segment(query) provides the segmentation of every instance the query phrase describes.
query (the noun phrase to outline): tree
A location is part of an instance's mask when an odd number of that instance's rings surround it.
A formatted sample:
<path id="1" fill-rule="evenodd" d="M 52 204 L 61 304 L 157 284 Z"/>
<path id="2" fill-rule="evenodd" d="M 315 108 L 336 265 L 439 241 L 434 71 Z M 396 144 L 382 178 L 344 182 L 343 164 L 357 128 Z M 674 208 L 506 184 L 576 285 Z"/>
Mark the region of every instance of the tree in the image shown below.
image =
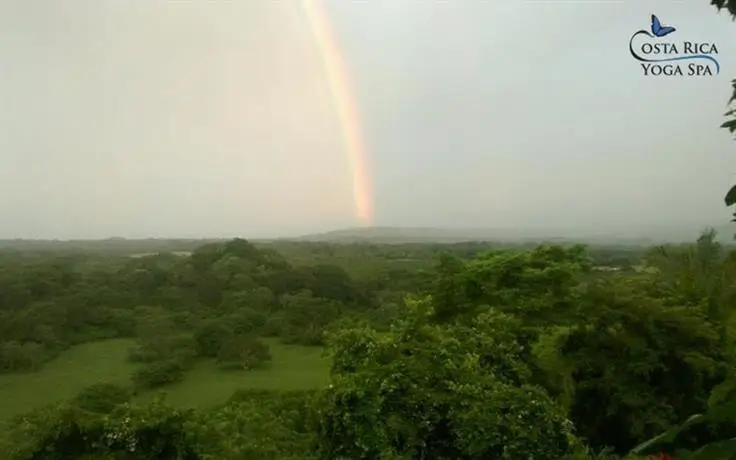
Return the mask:
<path id="1" fill-rule="evenodd" d="M 202 357 L 208 357 L 213 358 L 217 356 L 220 350 L 222 340 L 232 334 L 232 329 L 228 324 L 221 320 L 213 319 L 204 322 L 195 330 L 194 337 L 196 345 L 197 354 Z"/>
<path id="2" fill-rule="evenodd" d="M 731 134 L 736 133 L 736 106 L 725 112 L 725 116 L 730 118 L 722 124 L 721 128 L 727 129 Z M 730 207 L 736 203 L 736 185 L 733 185 L 725 197 L 725 204 Z M 732 80 L 733 94 L 729 101 L 729 105 L 736 103 L 736 79 Z M 736 213 L 735 211 L 732 221 L 736 222 Z M 735 5 L 736 1 L 732 1 L 728 5 Z M 736 14 L 734 16 L 736 19 Z"/>
<path id="3" fill-rule="evenodd" d="M 227 369 L 235 369 L 250 370 L 262 365 L 271 360 L 271 355 L 268 345 L 253 337 L 245 335 L 239 335 L 230 337 L 222 342 L 217 355 L 217 360 L 219 367 Z"/>
<path id="4" fill-rule="evenodd" d="M 157 401 L 143 407 L 135 407 L 125 404 L 118 407 L 109 415 L 93 414 L 68 405 L 60 405 L 44 408 L 24 417 L 23 422 L 13 427 L 11 432 L 3 433 L 13 443 L 1 446 L 3 457 L 12 460 L 41 459 L 118 459 L 141 460 L 155 459 L 168 460 L 200 460 L 201 458 L 193 449 L 191 436 L 186 433 L 185 424 L 191 417 L 190 412 L 173 409 Z"/>
<path id="5" fill-rule="evenodd" d="M 720 11 L 724 9 L 730 13 L 735 20 L 736 18 L 736 1 L 732 0 L 711 0 L 711 5 L 713 5 Z"/>
<path id="6" fill-rule="evenodd" d="M 146 363 L 133 374 L 132 380 L 136 388 L 140 388 L 144 389 L 151 388 L 156 388 L 183 380 L 185 372 L 188 366 L 181 359 L 175 358 L 168 358 Z"/>
<path id="7" fill-rule="evenodd" d="M 596 448 L 613 447 L 620 453 L 625 453 L 640 441 L 656 434 L 693 413 L 705 410 L 709 393 L 725 376 L 728 368 L 727 351 L 715 325 L 708 320 L 704 309 L 693 306 L 667 306 L 660 299 L 643 294 L 640 286 L 630 280 L 614 280 L 589 287 L 579 323 L 567 330 L 553 346 L 566 364 L 560 368 L 573 382 L 573 396 L 569 415 L 582 435 Z"/>
<path id="8" fill-rule="evenodd" d="M 103 414 L 107 414 L 113 411 L 117 407 L 130 401 L 131 395 L 131 391 L 127 388 L 120 385 L 109 383 L 97 383 L 84 388 L 73 398 L 72 403 L 75 406 L 88 411 Z"/>
<path id="9" fill-rule="evenodd" d="M 321 264 L 310 268 L 312 284 L 306 288 L 313 292 L 314 296 L 338 301 L 344 303 L 360 302 L 364 300 L 364 296 L 359 292 L 349 274 L 341 267 L 334 265 Z"/>
<path id="10" fill-rule="evenodd" d="M 712 434 L 714 428 L 709 426 L 711 433 L 710 441 L 715 438 L 715 442 L 708 442 L 698 448 L 695 452 L 689 451 L 681 453 L 677 458 L 687 458 L 693 460 L 727 460 L 736 457 L 736 441 L 733 428 L 736 422 L 736 381 L 732 373 L 728 378 L 713 390 L 709 399 L 707 411 L 690 416 L 686 421 L 650 439 L 633 449 L 631 454 L 638 455 L 653 451 L 656 446 L 664 444 L 673 444 L 681 434 L 694 426 L 710 423 L 730 423 L 730 429 L 720 436 Z M 715 5 L 719 12 L 725 8 L 736 21 L 736 0 L 711 0 L 711 5 Z M 730 133 L 736 132 L 736 106 L 724 113 L 729 119 L 722 124 L 721 128 L 727 129 Z M 732 186 L 725 197 L 725 203 L 727 207 L 736 204 L 736 186 Z M 727 275 L 733 273 L 733 253 L 726 261 L 725 271 Z M 736 78 L 732 82 L 733 93 L 728 103 L 730 105 L 736 102 Z M 730 290 L 725 292 L 719 300 L 727 299 L 733 301 L 733 295 Z M 728 333 L 730 327 L 726 327 L 726 337 L 729 342 L 729 350 L 733 350 L 733 343 Z M 728 322 L 733 323 L 732 318 L 723 318 L 724 312 L 719 315 Z M 736 211 L 732 220 L 736 223 Z"/>
<path id="11" fill-rule="evenodd" d="M 142 307 L 137 310 L 144 312 L 150 312 L 140 319 L 138 329 L 139 340 L 137 344 L 129 350 L 129 359 L 134 362 L 140 362 L 149 363 L 162 360 L 177 359 L 183 365 L 189 364 L 196 355 L 197 345 L 195 339 L 188 334 L 179 331 L 171 316 L 157 309 L 150 309 Z"/>
<path id="12" fill-rule="evenodd" d="M 573 453 L 578 443 L 563 412 L 542 388 L 528 384 L 529 370 L 521 360 L 522 347 L 514 338 L 515 319 L 500 312 L 487 311 L 466 325 L 444 325 L 431 323 L 434 313 L 429 300 L 407 302 L 411 311 L 405 319 L 398 322 L 388 334 L 379 334 L 371 329 L 359 328 L 341 331 L 333 339 L 333 385 L 325 393 L 319 417 L 318 439 L 321 457 L 364 459 L 374 458 L 479 459 L 513 459 L 528 458 L 557 460 Z"/>
<path id="13" fill-rule="evenodd" d="M 436 321 L 441 323 L 451 321 L 468 312 L 472 307 L 468 299 L 467 291 L 471 280 L 467 279 L 467 272 L 464 263 L 457 257 L 444 251 L 438 255 L 437 262 L 435 266 L 436 278 L 431 292 L 434 309 L 434 316 Z"/>
<path id="14" fill-rule="evenodd" d="M 561 323 L 565 323 L 569 318 L 569 314 L 575 307 L 580 274 L 589 268 L 590 261 L 584 246 L 574 246 L 568 249 L 555 245 L 542 245 L 528 251 L 509 250 L 501 251 L 493 251 L 482 255 L 469 262 L 467 268 L 467 277 L 470 281 L 466 290 L 468 297 L 477 304 L 483 304 L 496 307 L 507 313 L 516 315 L 531 327 Z"/>
<path id="15" fill-rule="evenodd" d="M 647 288 L 649 293 L 665 301 L 666 305 L 677 306 L 686 305 L 704 307 L 706 313 L 710 319 L 723 323 L 731 314 L 729 298 L 732 294 L 736 272 L 731 271 L 730 277 L 725 252 L 721 244 L 716 241 L 716 233 L 712 228 L 702 233 L 695 244 L 683 247 L 671 246 L 661 246 L 653 248 L 647 256 L 648 267 L 654 268 L 653 285 Z"/>
<path id="16" fill-rule="evenodd" d="M 43 346 L 35 342 L 28 342 L 22 343 L 11 341 L 12 342 L 0 343 L 0 370 L 16 372 L 19 371 L 38 371 L 42 366 L 46 357 Z"/>
<path id="17" fill-rule="evenodd" d="M 711 0 L 711 5 L 713 5 L 719 10 L 717 11 L 725 10 L 729 12 L 734 20 L 736 20 L 736 0 Z M 721 127 L 728 130 L 731 134 L 736 133 L 736 107 L 732 107 L 723 115 L 730 118 L 722 124 Z M 736 185 L 734 184 L 726 195 L 725 200 L 726 206 L 729 207 L 736 204 Z M 736 79 L 732 80 L 733 93 L 728 103 L 730 105 L 736 103 Z M 734 214 L 732 221 L 736 222 L 736 211 Z"/>
<path id="18" fill-rule="evenodd" d="M 284 295 L 281 299 L 281 318 L 279 319 L 280 335 L 286 343 L 309 345 L 322 345 L 324 341 L 324 333 L 327 326 L 338 318 L 342 311 L 342 304 L 333 300 L 314 297 L 310 291 L 302 291 L 292 295 Z"/>

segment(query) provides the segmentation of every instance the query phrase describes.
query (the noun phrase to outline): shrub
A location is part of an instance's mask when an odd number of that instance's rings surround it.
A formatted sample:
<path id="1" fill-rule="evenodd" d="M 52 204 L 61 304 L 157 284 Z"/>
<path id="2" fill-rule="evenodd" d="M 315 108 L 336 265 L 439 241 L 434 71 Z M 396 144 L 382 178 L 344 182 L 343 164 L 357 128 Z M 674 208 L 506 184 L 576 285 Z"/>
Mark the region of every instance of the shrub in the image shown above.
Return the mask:
<path id="1" fill-rule="evenodd" d="M 194 337 L 197 354 L 203 357 L 209 357 L 214 358 L 218 355 L 223 337 L 231 336 L 231 329 L 225 325 L 224 321 L 213 320 L 209 320 L 200 325 L 195 332 Z"/>
<path id="2" fill-rule="evenodd" d="M 134 373 L 133 380 L 136 388 L 154 388 L 181 381 L 187 368 L 186 363 L 180 359 L 176 358 L 171 358 L 163 360 L 157 361 L 146 364 Z"/>
<path id="3" fill-rule="evenodd" d="M 249 370 L 263 365 L 272 359 L 269 348 L 266 344 L 256 338 L 245 335 L 240 335 L 228 339 L 223 342 L 218 353 L 217 358 L 218 365 L 224 369 L 240 369 Z"/>
<path id="4" fill-rule="evenodd" d="M 120 385 L 109 383 L 97 383 L 89 386 L 81 390 L 71 401 L 73 405 L 82 409 L 92 412 L 104 414 L 112 412 L 116 407 L 129 401 L 131 397 L 131 391 L 127 388 Z"/>

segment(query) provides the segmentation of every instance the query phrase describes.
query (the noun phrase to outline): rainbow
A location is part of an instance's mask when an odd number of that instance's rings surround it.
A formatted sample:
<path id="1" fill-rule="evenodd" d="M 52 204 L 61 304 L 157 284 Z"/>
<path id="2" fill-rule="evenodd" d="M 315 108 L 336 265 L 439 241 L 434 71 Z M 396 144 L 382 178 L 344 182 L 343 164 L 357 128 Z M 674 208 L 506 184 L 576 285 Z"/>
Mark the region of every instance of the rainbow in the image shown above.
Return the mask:
<path id="1" fill-rule="evenodd" d="M 361 128 L 361 122 L 356 98 L 350 86 L 350 81 L 348 72 L 334 34 L 330 26 L 329 16 L 319 0 L 302 0 L 302 4 L 306 18 L 315 40 L 316 46 L 324 64 L 324 70 L 332 97 L 346 149 L 352 177 L 354 206 L 356 211 L 356 216 L 361 223 L 367 225 L 372 223 L 374 217 L 373 198 L 367 154 Z"/>

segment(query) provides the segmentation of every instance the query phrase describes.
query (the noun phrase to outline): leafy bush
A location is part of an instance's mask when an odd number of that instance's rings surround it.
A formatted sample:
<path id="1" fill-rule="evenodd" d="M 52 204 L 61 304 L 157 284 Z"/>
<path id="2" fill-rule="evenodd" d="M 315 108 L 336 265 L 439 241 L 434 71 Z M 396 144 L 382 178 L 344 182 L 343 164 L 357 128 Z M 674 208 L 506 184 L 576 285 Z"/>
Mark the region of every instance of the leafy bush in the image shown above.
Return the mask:
<path id="1" fill-rule="evenodd" d="M 111 412 L 119 405 L 129 402 L 131 395 L 131 390 L 120 385 L 109 383 L 100 383 L 91 385 L 83 389 L 72 399 L 71 403 L 75 406 L 88 411 L 97 413 L 106 414 Z"/>
<path id="2" fill-rule="evenodd" d="M 262 366 L 266 363 L 271 360 L 270 348 L 266 344 L 254 337 L 243 335 L 227 338 L 222 344 L 218 352 L 217 358 L 217 362 L 220 368 L 227 369 L 237 369 L 250 370 Z"/>
<path id="3" fill-rule="evenodd" d="M 210 412 L 201 413 L 187 424 L 187 430 L 190 434 L 197 451 L 204 459 L 230 460 L 251 459 L 305 460 L 316 459 L 315 450 L 316 441 L 315 432 L 311 424 L 314 412 L 312 392 L 284 392 L 249 390 L 243 390 L 235 393 L 227 404 Z"/>
<path id="4" fill-rule="evenodd" d="M 138 407 L 122 405 L 106 416 L 80 411 L 73 407 L 62 405 L 52 406 L 38 410 L 23 418 L 21 423 L 16 424 L 6 436 L 13 439 L 13 443 L 1 445 L 4 459 L 21 460 L 113 459 L 118 460 L 197 460 L 202 458 L 192 449 L 190 437 L 184 429 L 185 421 L 192 417 L 190 412 L 175 410 L 156 401 L 150 405 Z"/>
<path id="5" fill-rule="evenodd" d="M 188 366 L 186 362 L 176 358 L 170 358 L 162 360 L 151 362 L 144 365 L 133 374 L 132 380 L 136 388 L 155 388 L 181 381 Z"/>
<path id="6" fill-rule="evenodd" d="M 333 338 L 334 355 L 333 386 L 325 394 L 318 412 L 318 441 L 321 455 L 326 458 L 392 458 L 515 459 L 526 458 L 557 460 L 578 450 L 580 445 L 564 412 L 542 389 L 523 383 L 531 373 L 519 359 L 522 349 L 508 329 L 516 324 L 511 317 L 492 311 L 481 316 L 470 326 L 444 327 L 428 323 L 435 313 L 426 301 L 408 302 L 411 313 L 407 319 L 396 324 L 389 334 L 380 335 L 368 329 L 341 332 Z"/>
<path id="7" fill-rule="evenodd" d="M 129 350 L 128 358 L 131 362 L 150 363 L 161 360 L 175 358 L 185 362 L 193 360 L 196 355 L 196 343 L 194 338 L 188 335 L 181 334 L 157 337 L 155 340 L 151 339 L 142 340 Z"/>
<path id="8" fill-rule="evenodd" d="M 228 404 L 246 403 L 251 404 L 256 404 L 271 411 L 293 430 L 302 433 L 313 432 L 317 406 L 322 391 L 314 390 L 305 390 L 283 391 L 248 389 L 242 389 L 235 391 L 228 401 Z"/>
<path id="9" fill-rule="evenodd" d="M 0 343 L 0 372 L 38 371 L 42 368 L 46 360 L 54 356 L 54 354 L 47 351 L 44 346 L 38 343 L 30 341 L 22 343 L 15 341 L 8 341 L 10 342 Z"/>
<path id="10" fill-rule="evenodd" d="M 134 363 L 149 363 L 157 361 L 161 358 L 160 351 L 147 346 L 143 344 L 137 344 L 128 349 L 128 360 Z"/>
<path id="11" fill-rule="evenodd" d="M 196 330 L 194 336 L 197 354 L 203 357 L 209 357 L 214 358 L 218 355 L 222 341 L 224 337 L 229 337 L 232 333 L 231 328 L 226 325 L 224 321 L 218 320 L 208 320 L 201 324 Z"/>

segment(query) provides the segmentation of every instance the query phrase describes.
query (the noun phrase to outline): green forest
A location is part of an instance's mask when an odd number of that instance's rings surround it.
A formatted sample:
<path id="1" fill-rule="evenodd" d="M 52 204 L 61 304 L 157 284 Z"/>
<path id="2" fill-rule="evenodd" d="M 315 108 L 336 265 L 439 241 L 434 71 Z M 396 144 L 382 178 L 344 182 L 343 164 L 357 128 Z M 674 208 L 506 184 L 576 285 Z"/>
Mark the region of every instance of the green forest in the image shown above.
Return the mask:
<path id="1" fill-rule="evenodd" d="M 143 256 L 135 241 L 127 241 L 131 254 L 123 254 L 117 241 L 109 251 L 72 248 L 61 242 L 34 250 L 5 248 L 0 254 L 0 391 L 1 451 L 8 459 L 337 459 L 401 458 L 454 459 L 614 459 L 628 455 L 690 451 L 721 446 L 736 433 L 733 404 L 736 327 L 736 252 L 715 242 L 715 232 L 706 230 L 693 244 L 652 247 L 514 246 L 488 243 L 372 245 L 297 242 L 253 243 L 241 239 L 203 244 L 190 252 L 184 250 L 191 242 L 159 242 L 167 250 Z M 707 451 L 692 458 L 720 458 Z"/>
<path id="2" fill-rule="evenodd" d="M 706 229 L 690 243 L 645 246 L 493 242 L 379 244 L 293 241 L 206 240 L 0 241 L 0 460 L 331 460 L 338 459 L 511 460 L 736 459 L 736 247 L 720 243 L 714 230 Z M 736 18 L 735 1 L 711 0 L 711 4 Z M 728 111 L 721 131 L 736 133 L 736 111 Z M 736 186 L 725 194 L 725 205 L 736 205 Z"/>
<path id="3" fill-rule="evenodd" d="M 141 256 L 135 241 L 127 242 L 131 254 L 124 254 L 118 241 L 109 251 L 72 248 L 62 242 L 33 250 L 8 248 L 0 253 L 0 419 L 5 424 L 0 451 L 15 459 L 126 458 L 259 459 L 356 458 L 616 458 L 689 417 L 728 402 L 735 324 L 732 319 L 736 254 L 714 242 L 715 232 L 705 232 L 695 244 L 646 248 L 540 245 L 526 248 L 487 243 L 376 245 L 285 242 L 253 244 L 243 239 L 205 243 L 188 253 L 189 242 L 159 242 L 163 251 Z M 731 435 L 730 420 L 693 426 L 671 441 L 653 444 L 649 450 L 693 449 Z"/>

